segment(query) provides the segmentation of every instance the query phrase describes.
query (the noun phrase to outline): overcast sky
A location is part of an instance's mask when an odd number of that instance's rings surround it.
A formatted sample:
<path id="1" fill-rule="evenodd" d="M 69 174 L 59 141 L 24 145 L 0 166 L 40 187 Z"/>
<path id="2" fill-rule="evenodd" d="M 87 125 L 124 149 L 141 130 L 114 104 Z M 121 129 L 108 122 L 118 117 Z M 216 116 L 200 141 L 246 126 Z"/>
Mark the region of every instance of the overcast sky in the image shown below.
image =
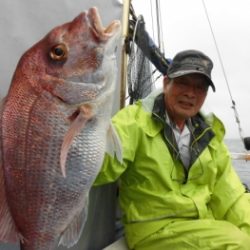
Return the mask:
<path id="1" fill-rule="evenodd" d="M 204 107 L 205 113 L 213 112 L 222 119 L 226 127 L 227 132 L 226 137 L 230 138 L 234 137 L 239 138 L 238 127 L 235 119 L 229 92 L 226 83 L 213 38 L 206 16 L 202 0 L 160 0 L 163 39 L 166 57 L 172 58 L 178 52 L 185 49 L 197 49 L 202 51 L 208 55 L 214 62 L 214 68 L 212 75 L 216 88 L 215 94 L 210 90 Z M 238 112 L 244 136 L 250 137 L 250 103 L 248 102 L 250 91 L 250 81 L 247 74 L 250 72 L 250 0 L 204 0 L 206 5 L 209 17 L 220 53 L 233 99 L 236 103 L 236 107 Z M 152 30 L 151 6 L 151 0 L 132 0 L 137 15 L 142 14 L 145 18 L 147 30 L 149 31 L 157 43 L 157 30 L 155 26 Z M 152 23 L 156 24 L 155 16 Z M 152 10 L 153 14 L 155 14 L 155 9 Z M 153 5 L 156 0 L 152 0 Z"/>
<path id="2" fill-rule="evenodd" d="M 185 49 L 197 49 L 206 53 L 214 62 L 214 70 L 212 74 L 213 80 L 216 86 L 216 93 L 210 91 L 204 107 L 205 112 L 213 112 L 219 116 L 224 122 L 227 132 L 226 137 L 230 138 L 234 137 L 239 138 L 238 128 L 235 119 L 229 93 L 219 60 L 217 52 L 201 0 L 162 0 L 160 1 L 163 38 L 166 57 L 171 58 L 178 52 Z M 54 26 L 70 20 L 81 11 L 93 5 L 105 6 L 105 2 L 100 0 L 76 0 L 72 1 L 68 0 L 55 0 L 51 1 L 39 0 L 1 0 L 0 19 L 0 39 L 1 43 L 0 58 L 0 75 L 1 79 L 0 92 L 0 96 L 4 96 L 7 91 L 10 79 L 19 58 L 24 51 L 36 42 Z M 250 89 L 250 84 L 247 73 L 250 72 L 250 0 L 205 0 L 209 16 L 222 59 L 232 96 L 235 101 L 244 135 L 250 137 L 249 99 Z M 151 10 L 151 1 L 154 7 L 155 0 L 132 0 L 137 15 L 142 14 L 146 20 L 146 28 L 157 43 L 156 28 L 152 29 L 151 11 L 155 16 L 155 9 Z M 113 18 L 110 13 L 106 15 L 102 10 L 102 18 L 107 19 Z M 110 0 L 115 6 L 118 0 Z M 156 20 L 154 17 L 154 25 Z"/>

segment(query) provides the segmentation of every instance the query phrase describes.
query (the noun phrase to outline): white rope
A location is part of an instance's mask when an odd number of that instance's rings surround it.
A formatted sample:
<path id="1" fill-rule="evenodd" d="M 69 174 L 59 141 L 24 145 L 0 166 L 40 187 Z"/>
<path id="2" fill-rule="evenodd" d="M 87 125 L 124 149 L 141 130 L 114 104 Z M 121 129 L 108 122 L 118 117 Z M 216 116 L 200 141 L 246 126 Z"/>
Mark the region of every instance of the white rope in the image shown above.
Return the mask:
<path id="1" fill-rule="evenodd" d="M 214 42 L 218 56 L 220 64 L 221 64 L 222 70 L 227 86 L 231 101 L 232 101 L 232 108 L 234 111 L 235 118 L 238 125 L 239 135 L 243 142 L 244 140 L 243 131 L 241 127 L 240 122 L 239 115 L 236 108 L 236 104 L 234 100 L 233 99 L 226 73 L 225 69 L 221 55 L 213 30 L 208 13 L 205 2 L 205 0 L 202 0 L 203 5 L 205 12 L 207 20 L 209 24 L 210 29 Z"/>
<path id="2" fill-rule="evenodd" d="M 155 39 L 154 25 L 153 12 L 153 7 L 152 0 L 150 0 L 151 10 L 151 21 L 152 29 L 153 39 Z"/>
<path id="3" fill-rule="evenodd" d="M 156 11 L 157 27 L 158 39 L 158 43 L 160 51 L 164 53 L 164 44 L 163 39 L 162 24 L 161 11 L 160 0 L 156 0 Z"/>

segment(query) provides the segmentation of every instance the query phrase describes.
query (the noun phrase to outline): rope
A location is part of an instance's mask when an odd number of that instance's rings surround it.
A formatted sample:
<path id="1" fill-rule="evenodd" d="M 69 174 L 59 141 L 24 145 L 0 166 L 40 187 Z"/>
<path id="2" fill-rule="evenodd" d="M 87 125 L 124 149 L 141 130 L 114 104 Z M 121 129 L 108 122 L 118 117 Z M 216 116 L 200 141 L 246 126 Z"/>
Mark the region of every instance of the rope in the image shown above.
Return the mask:
<path id="1" fill-rule="evenodd" d="M 243 131 L 241 127 L 240 122 L 239 115 L 236 108 L 236 104 L 234 100 L 233 99 L 229 84 L 226 73 L 225 69 L 221 55 L 213 30 L 209 17 L 206 5 L 205 4 L 205 0 L 202 0 L 203 5 L 208 23 L 209 23 L 210 30 L 213 38 L 216 49 L 218 55 L 219 61 L 221 65 L 222 70 L 226 83 L 227 87 L 230 97 L 232 104 L 232 108 L 234 111 L 235 118 L 236 120 L 237 125 L 238 123 L 238 128 L 240 137 L 244 144 L 244 142 Z"/>
<path id="2" fill-rule="evenodd" d="M 153 38 L 155 38 L 154 29 L 154 25 L 153 12 L 153 7 L 152 0 L 150 0 L 151 10 L 151 21 L 153 36 Z"/>
<path id="3" fill-rule="evenodd" d="M 158 40 L 159 47 L 160 51 L 164 52 L 163 34 L 162 31 L 162 23 L 161 12 L 160 1 L 158 0 L 156 0 L 156 14 L 157 24 Z"/>

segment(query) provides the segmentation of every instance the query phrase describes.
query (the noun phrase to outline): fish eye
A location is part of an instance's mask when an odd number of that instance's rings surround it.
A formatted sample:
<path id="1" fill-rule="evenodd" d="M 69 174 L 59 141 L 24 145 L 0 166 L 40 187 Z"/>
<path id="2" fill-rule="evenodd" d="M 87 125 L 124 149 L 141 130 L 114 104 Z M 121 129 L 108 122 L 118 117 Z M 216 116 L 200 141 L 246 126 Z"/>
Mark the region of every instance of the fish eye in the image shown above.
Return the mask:
<path id="1" fill-rule="evenodd" d="M 57 61 L 62 61 L 67 59 L 68 54 L 68 50 L 65 44 L 60 44 L 53 46 L 51 49 L 49 54 L 51 59 Z"/>

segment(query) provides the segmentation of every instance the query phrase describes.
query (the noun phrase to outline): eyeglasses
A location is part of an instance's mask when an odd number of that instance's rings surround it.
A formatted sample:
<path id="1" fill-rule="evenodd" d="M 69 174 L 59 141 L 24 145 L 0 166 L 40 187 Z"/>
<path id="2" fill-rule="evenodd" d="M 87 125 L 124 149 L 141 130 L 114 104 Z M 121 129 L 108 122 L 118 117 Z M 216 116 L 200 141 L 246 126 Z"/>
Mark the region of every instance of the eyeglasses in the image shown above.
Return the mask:
<path id="1" fill-rule="evenodd" d="M 173 80 L 173 84 L 176 85 L 174 86 L 185 92 L 186 91 L 190 91 L 188 90 L 193 89 L 195 93 L 199 95 L 203 95 L 207 93 L 209 85 L 202 79 L 203 80 L 197 80 L 191 81 L 190 79 L 182 78 L 177 78 Z"/>

